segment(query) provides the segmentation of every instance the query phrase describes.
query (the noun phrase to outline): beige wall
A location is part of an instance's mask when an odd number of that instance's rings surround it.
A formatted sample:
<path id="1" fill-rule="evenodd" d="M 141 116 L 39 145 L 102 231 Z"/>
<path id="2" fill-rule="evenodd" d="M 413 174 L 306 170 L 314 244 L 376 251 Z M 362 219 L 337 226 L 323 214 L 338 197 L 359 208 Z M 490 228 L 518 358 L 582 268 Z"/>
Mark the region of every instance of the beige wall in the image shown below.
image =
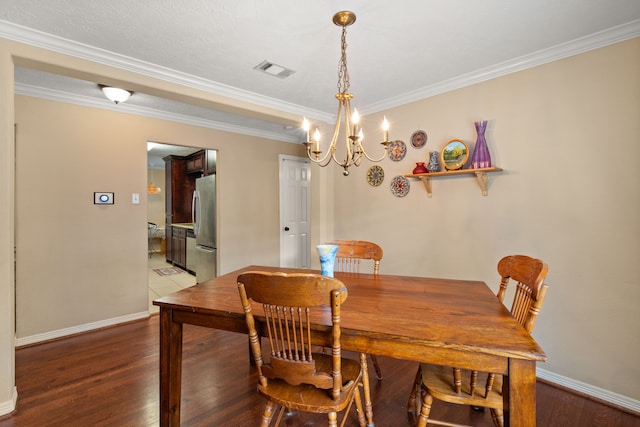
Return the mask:
<path id="1" fill-rule="evenodd" d="M 247 264 L 279 265 L 279 241 L 278 154 L 301 154 L 302 145 L 283 143 L 108 111 L 16 95 L 16 120 L 18 127 L 16 158 L 16 205 L 17 267 L 16 304 L 17 336 L 21 338 L 147 311 L 148 298 L 147 281 L 147 155 L 146 144 L 149 140 L 218 150 L 219 222 L 219 271 L 223 273 Z M 115 205 L 93 205 L 93 191 L 115 192 Z M 131 203 L 131 193 L 141 194 L 141 202 L 138 206 Z"/>
<path id="2" fill-rule="evenodd" d="M 484 280 L 497 290 L 496 262 L 504 255 L 520 252 L 544 259 L 549 264 L 549 292 L 534 334 L 548 356 L 548 362 L 538 366 L 546 370 L 640 400 L 638 355 L 640 351 L 640 219 L 640 39 L 631 40 L 390 110 L 384 112 L 392 124 L 392 138 L 409 142 L 414 130 L 423 129 L 430 135 L 425 148 L 417 150 L 409 145 L 407 156 L 401 162 L 382 161 L 386 179 L 378 189 L 368 186 L 365 177 L 367 166 L 352 170 L 350 178 L 335 177 L 335 237 L 377 240 L 385 249 L 380 272 Z M 489 196 L 483 197 L 473 176 L 433 179 L 431 200 L 420 182 L 412 181 L 408 196 L 396 199 L 388 188 L 393 176 L 411 173 L 416 161 L 426 161 L 429 150 L 439 150 L 449 139 L 460 138 L 474 145 L 476 136 L 473 121 L 481 119 L 489 120 L 487 140 L 494 164 L 505 171 L 489 175 Z M 381 118 L 366 117 L 371 128 Z"/>
<path id="3" fill-rule="evenodd" d="M 480 279 L 496 288 L 495 262 L 507 253 L 527 253 L 548 261 L 550 291 L 534 336 L 547 352 L 550 361 L 540 366 L 551 372 L 640 400 L 635 380 L 640 376 L 635 358 L 638 352 L 639 246 L 638 136 L 640 132 L 640 39 L 635 39 L 384 112 L 392 122 L 392 137 L 408 141 L 413 130 L 425 129 L 430 140 L 422 151 L 411 148 L 402 162 L 383 161 L 387 179 L 380 188 L 369 187 L 365 179 L 367 163 L 344 179 L 338 170 L 313 167 L 312 242 L 334 238 L 364 238 L 379 241 L 385 249 L 381 272 Z M 47 62 L 62 70 L 79 70 L 77 77 L 113 75 L 112 81 L 132 81 L 140 89 L 159 88 L 154 94 L 181 91 L 173 85 L 0 40 L 0 243 L 0 405 L 13 397 L 13 217 L 16 209 L 19 260 L 38 270 L 53 269 L 47 274 L 18 270 L 21 280 L 16 291 L 34 314 L 18 321 L 21 336 L 145 310 L 146 290 L 146 140 L 219 149 L 220 222 L 220 271 L 227 272 L 251 262 L 278 265 L 277 155 L 298 153 L 300 146 L 19 96 L 15 100 L 19 126 L 17 180 L 13 177 L 13 54 L 23 67 Z M 493 160 L 506 171 L 489 176 L 489 197 L 484 197 L 471 177 L 434 180 L 431 200 L 420 183 L 413 181 L 409 195 L 401 200 L 392 196 L 387 188 L 392 176 L 409 173 L 415 164 L 452 137 L 475 141 L 474 120 L 490 119 L 487 139 Z M 90 202 L 93 191 L 115 191 L 116 206 L 96 207 Z M 132 191 L 142 194 L 141 205 L 129 204 Z M 35 230 L 21 231 L 26 220 L 36 224 Z M 63 313 L 39 312 L 45 304 Z M 370 127 L 381 117 L 365 117 Z M 23 164 L 30 154 L 39 164 Z M 14 206 L 14 182 L 20 195 Z M 197 96 L 192 89 L 184 89 L 189 96 Z M 35 148 L 39 144 L 47 158 Z"/>

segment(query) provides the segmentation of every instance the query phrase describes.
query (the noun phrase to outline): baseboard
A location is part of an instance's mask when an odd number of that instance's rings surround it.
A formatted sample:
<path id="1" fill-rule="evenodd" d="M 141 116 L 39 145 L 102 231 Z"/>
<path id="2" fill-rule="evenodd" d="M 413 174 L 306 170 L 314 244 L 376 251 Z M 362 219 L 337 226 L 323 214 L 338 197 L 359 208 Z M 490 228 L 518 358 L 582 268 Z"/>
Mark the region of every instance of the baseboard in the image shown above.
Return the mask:
<path id="1" fill-rule="evenodd" d="M 537 368 L 536 373 L 538 378 L 581 393 L 602 401 L 607 402 L 619 407 L 624 408 L 640 414 L 640 401 L 579 381 L 542 369 Z"/>
<path id="2" fill-rule="evenodd" d="M 17 387 L 14 387 L 13 390 L 11 398 L 9 401 L 1 402 L 0 403 L 0 417 L 4 415 L 7 415 L 13 412 L 16 408 L 18 394 L 17 391 Z"/>
<path id="3" fill-rule="evenodd" d="M 16 338 L 15 347 L 18 348 L 22 346 L 30 345 L 63 337 L 115 325 L 149 317 L 149 312 L 146 311 L 104 320 L 53 331 L 20 338 Z"/>

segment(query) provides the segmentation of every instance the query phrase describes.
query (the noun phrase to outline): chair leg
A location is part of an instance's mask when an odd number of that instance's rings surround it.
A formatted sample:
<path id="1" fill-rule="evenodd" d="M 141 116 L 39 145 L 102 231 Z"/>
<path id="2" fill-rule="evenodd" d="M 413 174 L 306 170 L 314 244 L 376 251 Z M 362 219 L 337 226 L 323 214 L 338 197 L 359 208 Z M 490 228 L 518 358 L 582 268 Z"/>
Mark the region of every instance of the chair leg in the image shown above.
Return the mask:
<path id="1" fill-rule="evenodd" d="M 331 427 L 336 427 L 338 426 L 337 421 L 337 413 L 335 412 L 329 412 L 328 415 L 328 426 Z"/>
<path id="2" fill-rule="evenodd" d="M 261 422 L 261 427 L 269 427 L 270 424 L 274 414 L 274 410 L 276 405 L 274 402 L 268 401 L 267 400 L 265 407 Z"/>
<path id="3" fill-rule="evenodd" d="M 431 408 L 433 401 L 433 397 L 428 393 L 426 393 L 423 400 L 421 409 L 420 414 L 418 420 L 417 427 L 426 427 L 430 413 Z"/>
<path id="4" fill-rule="evenodd" d="M 407 412 L 417 412 L 421 404 L 421 399 L 422 377 L 421 366 L 418 366 L 418 370 L 417 370 L 413 386 L 407 405 Z"/>
<path id="5" fill-rule="evenodd" d="M 363 408 L 362 401 L 358 387 L 355 387 L 353 399 L 355 401 L 356 411 L 358 419 L 359 425 L 361 427 L 366 427 L 365 414 Z M 345 424 L 348 415 L 349 414 L 345 413 L 343 419 L 343 423 L 342 421 L 341 427 Z M 350 404 L 347 410 L 349 410 L 351 405 Z"/>
<path id="6" fill-rule="evenodd" d="M 377 356 L 372 354 L 370 356 L 376 373 L 376 377 L 378 380 L 382 380 L 383 379 L 382 375 L 381 370 L 378 363 Z"/>
<path id="7" fill-rule="evenodd" d="M 498 427 L 504 427 L 504 411 L 501 409 L 493 409 L 492 407 L 491 412 L 492 418 L 495 426 Z"/>

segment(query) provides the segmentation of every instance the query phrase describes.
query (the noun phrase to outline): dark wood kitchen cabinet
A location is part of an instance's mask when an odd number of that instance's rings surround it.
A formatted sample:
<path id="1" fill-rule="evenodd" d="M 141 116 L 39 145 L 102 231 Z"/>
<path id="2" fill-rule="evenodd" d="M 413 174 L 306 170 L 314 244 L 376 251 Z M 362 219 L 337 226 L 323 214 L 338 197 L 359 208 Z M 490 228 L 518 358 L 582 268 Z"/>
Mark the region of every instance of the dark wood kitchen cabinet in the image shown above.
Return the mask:
<path id="1" fill-rule="evenodd" d="M 172 263 L 177 266 L 181 268 L 186 270 L 186 229 L 181 227 L 177 227 L 173 226 L 172 229 L 171 239 L 172 243 L 171 245 L 172 249 Z"/>
<path id="2" fill-rule="evenodd" d="M 165 164 L 165 235 L 167 236 L 166 243 L 166 261 L 175 264 L 173 257 L 176 252 L 173 247 L 174 241 L 172 224 L 188 223 L 192 223 L 191 214 L 192 195 L 195 189 L 195 182 L 196 176 L 192 174 L 188 174 L 186 169 L 187 165 L 186 158 L 181 156 L 168 156 L 164 158 Z"/>
<path id="3" fill-rule="evenodd" d="M 196 173 L 204 173 L 205 165 L 205 152 L 206 151 L 202 150 L 186 157 L 186 170 L 187 174 Z"/>
<path id="4" fill-rule="evenodd" d="M 199 174 L 198 177 L 210 175 L 216 173 L 216 158 L 217 152 L 214 150 L 201 150 L 185 157 L 186 163 L 186 174 Z"/>

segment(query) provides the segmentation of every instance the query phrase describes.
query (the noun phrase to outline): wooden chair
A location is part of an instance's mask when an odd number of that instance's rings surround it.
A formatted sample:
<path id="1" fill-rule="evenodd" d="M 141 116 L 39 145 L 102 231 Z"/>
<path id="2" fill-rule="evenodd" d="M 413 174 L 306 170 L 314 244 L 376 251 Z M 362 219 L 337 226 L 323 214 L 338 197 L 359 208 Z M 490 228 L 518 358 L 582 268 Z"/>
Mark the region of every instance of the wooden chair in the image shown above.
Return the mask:
<path id="1" fill-rule="evenodd" d="M 362 260 L 369 260 L 373 261 L 373 274 L 379 274 L 379 269 L 380 261 L 383 255 L 383 251 L 381 247 L 375 243 L 366 241 L 354 240 L 337 240 L 330 243 L 338 246 L 335 263 L 335 271 L 358 273 L 360 265 Z M 370 355 L 376 374 L 377 380 L 382 380 L 382 373 L 375 355 Z"/>
<path id="2" fill-rule="evenodd" d="M 342 303 L 347 299 L 347 290 L 343 283 L 336 279 L 313 274 L 289 274 L 281 273 L 249 272 L 238 276 L 238 288 L 247 323 L 251 349 L 259 376 L 258 391 L 267 401 L 260 426 L 265 427 L 270 425 L 276 410 L 280 409 L 275 425 L 279 424 L 285 411 L 294 410 L 328 414 L 329 426 L 338 427 L 337 413 L 345 411 L 340 426 L 344 425 L 349 411 L 354 401 L 360 427 L 373 426 L 366 355 L 361 354 L 359 361 L 341 357 L 340 330 L 340 312 Z M 324 337 L 321 345 L 331 345 L 332 354 L 312 353 L 312 340 Z M 320 335 L 311 329 L 311 324 L 323 322 L 332 325 L 327 327 L 327 335 Z M 269 339 L 269 345 L 263 348 L 258 330 Z M 359 386 L 364 390 L 364 411 Z"/>
<path id="3" fill-rule="evenodd" d="M 356 240 L 337 240 L 329 243 L 339 246 L 336 256 L 336 260 L 335 271 L 349 272 L 358 273 L 361 260 L 373 260 L 373 273 L 378 275 L 380 261 L 383 255 L 383 251 L 380 246 L 372 242 Z"/>
<path id="4" fill-rule="evenodd" d="M 408 404 L 408 410 L 412 412 L 420 405 L 420 397 L 422 397 L 421 411 L 417 423 L 418 427 L 425 427 L 428 421 L 432 403 L 434 398 L 451 403 L 484 408 L 490 408 L 494 424 L 499 427 L 504 426 L 502 387 L 502 375 L 427 364 L 420 364 Z M 497 296 L 500 301 L 504 301 L 510 279 L 516 282 L 511 310 L 512 315 L 520 322 L 529 333 L 533 331 L 538 314 L 543 303 L 548 287 L 543 282 L 547 274 L 548 266 L 541 260 L 521 255 L 513 255 L 502 258 L 498 264 L 498 271 L 501 277 L 500 287 Z M 436 425 L 442 422 L 430 421 Z"/>

